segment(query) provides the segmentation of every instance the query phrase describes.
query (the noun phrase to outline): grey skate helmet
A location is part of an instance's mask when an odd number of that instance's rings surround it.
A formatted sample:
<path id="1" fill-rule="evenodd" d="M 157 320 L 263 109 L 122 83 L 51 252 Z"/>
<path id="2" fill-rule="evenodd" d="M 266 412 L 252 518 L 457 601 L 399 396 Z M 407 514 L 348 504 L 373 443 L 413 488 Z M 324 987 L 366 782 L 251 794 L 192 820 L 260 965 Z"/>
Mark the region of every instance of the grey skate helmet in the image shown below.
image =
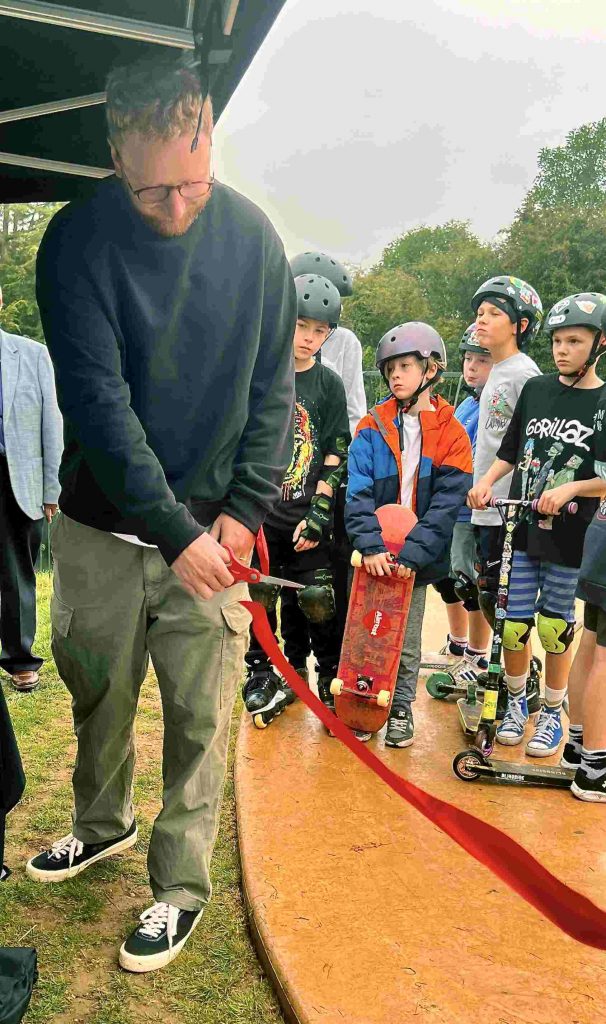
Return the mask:
<path id="1" fill-rule="evenodd" d="M 328 279 L 338 290 L 341 297 L 347 297 L 353 295 L 353 284 L 351 276 L 342 264 L 325 253 L 314 251 L 297 254 L 290 262 L 291 270 L 294 277 L 302 275 L 320 275 Z"/>
<path id="2" fill-rule="evenodd" d="M 447 360 L 444 342 L 436 330 L 426 323 L 415 321 L 401 324 L 393 328 L 382 337 L 377 347 L 376 354 L 376 365 L 386 381 L 385 367 L 388 361 L 399 356 L 412 354 L 422 359 L 427 359 L 433 355 L 445 366 Z"/>
<path id="3" fill-rule="evenodd" d="M 341 298 L 337 289 L 329 280 L 322 276 L 305 274 L 296 277 L 294 282 L 297 296 L 297 313 L 299 317 L 304 317 L 328 323 L 332 329 L 337 327 L 341 311 Z"/>
<path id="4" fill-rule="evenodd" d="M 531 285 L 516 277 L 503 275 L 490 278 L 477 289 L 471 301 L 472 310 L 477 314 L 478 308 L 484 300 L 491 302 L 503 309 L 517 325 L 517 342 L 520 349 L 525 350 L 539 331 L 543 317 L 543 308 L 539 295 Z M 524 318 L 528 320 L 528 324 L 523 333 L 521 330 L 521 322 Z"/>
<path id="5" fill-rule="evenodd" d="M 424 362 L 423 376 L 418 387 L 405 402 L 398 400 L 399 413 L 406 413 L 410 410 L 422 393 L 437 382 L 447 362 L 445 346 L 443 340 L 435 329 L 423 322 L 412 321 L 397 326 L 386 333 L 380 341 L 376 351 L 376 365 L 388 384 L 385 368 L 389 360 L 405 355 L 415 355 Z M 433 378 L 426 380 L 427 362 L 430 356 L 434 356 L 441 364 Z M 404 438 L 401 415 L 399 420 L 400 450 L 403 450 Z"/>
<path id="6" fill-rule="evenodd" d="M 545 326 L 545 332 L 552 338 L 555 331 L 563 327 L 569 327 L 582 326 L 594 331 L 594 341 L 588 359 L 581 369 L 572 374 L 561 374 L 564 376 L 577 378 L 574 383 L 579 381 L 596 361 L 600 347 L 600 340 L 606 325 L 606 296 L 600 293 L 586 292 L 571 295 L 559 301 L 553 306 L 548 315 Z"/>
<path id="7" fill-rule="evenodd" d="M 459 345 L 459 352 L 463 355 L 467 352 L 474 352 L 483 355 L 491 355 L 488 349 L 482 347 L 476 333 L 476 326 L 475 322 L 467 327 L 463 335 Z"/>

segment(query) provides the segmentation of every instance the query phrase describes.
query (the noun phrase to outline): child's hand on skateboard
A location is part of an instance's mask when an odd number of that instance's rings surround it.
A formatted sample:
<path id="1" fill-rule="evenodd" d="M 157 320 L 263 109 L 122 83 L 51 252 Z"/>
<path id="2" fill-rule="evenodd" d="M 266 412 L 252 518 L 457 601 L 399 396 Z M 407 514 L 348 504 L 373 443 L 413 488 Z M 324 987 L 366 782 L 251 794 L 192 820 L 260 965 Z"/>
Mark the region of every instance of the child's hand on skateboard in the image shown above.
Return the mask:
<path id="1" fill-rule="evenodd" d="M 373 555 L 363 556 L 363 563 L 367 573 L 374 576 L 388 576 L 395 575 L 399 578 L 406 579 L 410 577 L 414 572 L 411 568 L 399 564 L 394 561 L 392 556 L 386 552 L 382 552 Z"/>
<path id="2" fill-rule="evenodd" d="M 307 520 L 302 520 L 297 526 L 293 534 L 293 541 L 295 546 L 294 551 L 299 552 L 313 549 L 318 546 L 319 542 L 318 540 L 310 540 L 300 536 L 307 527 Z"/>

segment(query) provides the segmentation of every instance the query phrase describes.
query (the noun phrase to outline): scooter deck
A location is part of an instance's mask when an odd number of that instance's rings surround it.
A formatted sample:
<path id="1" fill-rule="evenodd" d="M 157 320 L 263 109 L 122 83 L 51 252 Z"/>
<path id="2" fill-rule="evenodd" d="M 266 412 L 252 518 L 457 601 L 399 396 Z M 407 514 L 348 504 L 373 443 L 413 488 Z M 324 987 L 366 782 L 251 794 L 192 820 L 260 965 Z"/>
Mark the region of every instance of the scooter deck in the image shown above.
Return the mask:
<path id="1" fill-rule="evenodd" d="M 518 764 L 509 761 L 484 757 L 475 750 L 460 752 L 453 761 L 453 770 L 456 776 L 463 781 L 483 781 L 504 785 L 530 785 L 540 787 L 570 789 L 577 770 L 554 765 L 534 764 Z"/>

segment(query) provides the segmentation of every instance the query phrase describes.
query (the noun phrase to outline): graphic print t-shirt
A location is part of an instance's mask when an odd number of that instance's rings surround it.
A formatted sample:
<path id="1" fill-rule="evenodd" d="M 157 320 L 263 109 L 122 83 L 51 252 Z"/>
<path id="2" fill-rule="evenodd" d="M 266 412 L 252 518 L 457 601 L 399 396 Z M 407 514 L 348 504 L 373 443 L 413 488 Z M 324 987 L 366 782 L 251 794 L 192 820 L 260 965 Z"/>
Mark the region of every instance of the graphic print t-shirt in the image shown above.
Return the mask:
<path id="1" fill-rule="evenodd" d="M 474 464 L 474 485 L 487 472 L 497 456 L 497 452 L 509 425 L 520 394 L 527 380 L 540 374 L 540 370 L 531 358 L 524 353 L 519 352 L 500 362 L 494 364 L 481 394 Z M 476 525 L 501 525 L 500 515 L 496 509 L 472 511 L 472 522 Z M 495 497 L 504 498 L 508 496 L 512 478 L 508 475 L 494 485 L 493 492 Z"/>
<path id="2" fill-rule="evenodd" d="M 295 373 L 295 387 L 296 397 L 293 457 L 285 475 L 282 487 L 282 500 L 267 518 L 267 522 L 275 527 L 293 529 L 303 519 L 313 497 L 326 455 L 337 455 L 342 458 L 346 457 L 350 439 L 346 397 L 343 383 L 335 372 L 316 362 L 311 369 Z"/>
<path id="3" fill-rule="evenodd" d="M 595 447 L 594 420 L 598 404 L 605 392 L 605 385 L 592 389 L 579 389 L 560 384 L 557 373 L 528 381 L 522 391 L 508 430 L 498 453 L 498 457 L 515 465 L 510 492 L 511 498 L 536 499 L 546 490 L 575 481 L 591 479 L 596 475 L 594 469 Z M 529 556 L 571 567 L 580 567 L 585 533 L 598 505 L 598 499 L 576 499 L 579 507 L 576 515 L 549 517 L 533 514 L 527 528 L 517 531 L 514 547 L 527 551 Z"/>

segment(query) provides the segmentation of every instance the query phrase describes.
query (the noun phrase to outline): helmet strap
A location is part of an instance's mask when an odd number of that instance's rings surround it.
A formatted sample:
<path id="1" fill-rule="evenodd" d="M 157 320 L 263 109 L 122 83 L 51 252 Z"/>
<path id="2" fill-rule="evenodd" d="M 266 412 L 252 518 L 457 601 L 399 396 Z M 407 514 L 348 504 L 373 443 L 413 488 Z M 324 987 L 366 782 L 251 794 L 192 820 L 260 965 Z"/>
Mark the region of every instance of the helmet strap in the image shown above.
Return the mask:
<path id="1" fill-rule="evenodd" d="M 421 395 L 429 388 L 435 384 L 441 378 L 442 371 L 439 366 L 436 373 L 429 381 L 425 380 L 428 367 L 428 360 L 426 357 L 423 361 L 424 365 L 421 383 L 412 395 L 407 400 L 397 400 L 398 404 L 398 412 L 400 443 L 400 451 L 403 451 L 403 443 L 404 439 L 403 428 L 402 414 L 407 414 L 416 403 Z"/>
<path id="2" fill-rule="evenodd" d="M 588 358 L 584 365 L 577 371 L 571 374 L 561 374 L 567 378 L 574 378 L 571 387 L 573 387 L 582 380 L 589 370 L 596 362 L 599 357 L 599 342 L 602 336 L 602 331 L 597 329 L 594 339 Z"/>

